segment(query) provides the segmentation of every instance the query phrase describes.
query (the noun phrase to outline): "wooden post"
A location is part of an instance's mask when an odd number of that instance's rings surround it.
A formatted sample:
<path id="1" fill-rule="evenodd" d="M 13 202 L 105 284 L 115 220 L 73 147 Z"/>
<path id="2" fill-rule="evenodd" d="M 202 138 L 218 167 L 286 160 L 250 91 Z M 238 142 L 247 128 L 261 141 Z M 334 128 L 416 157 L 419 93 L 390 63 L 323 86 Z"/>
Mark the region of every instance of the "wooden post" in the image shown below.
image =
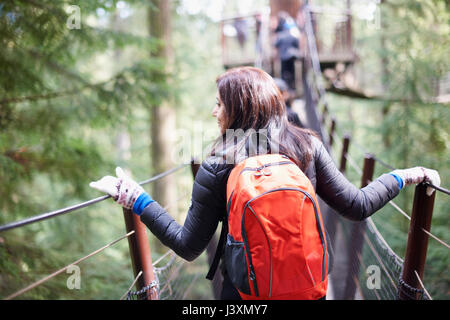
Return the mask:
<path id="1" fill-rule="evenodd" d="M 349 148 L 350 140 L 350 135 L 348 135 L 346 134 L 343 139 L 343 147 L 340 161 L 340 165 L 339 169 L 341 173 L 345 174 L 346 169 L 347 157 L 348 152 Z"/>
<path id="2" fill-rule="evenodd" d="M 398 298 L 401 300 L 416 300 L 420 298 L 419 294 L 422 290 L 417 274 L 423 280 L 424 269 L 426 258 L 429 236 L 422 230 L 430 231 L 435 197 L 436 191 L 430 197 L 426 193 L 427 186 L 423 184 L 416 185 L 409 232 L 402 275 L 398 288 Z"/>
<path id="3" fill-rule="evenodd" d="M 323 108 L 323 110 L 321 120 L 322 125 L 324 125 L 325 124 L 328 113 L 328 107 L 326 103 Z"/>
<path id="4" fill-rule="evenodd" d="M 332 147 L 334 140 L 334 135 L 336 124 L 336 119 L 333 117 L 332 117 L 330 130 L 329 137 L 329 144 L 330 148 Z"/>
<path id="5" fill-rule="evenodd" d="M 276 17 L 280 11 L 284 11 L 288 13 L 291 17 L 296 18 L 299 11 L 301 5 L 301 1 L 299 0 L 271 0 L 269 1 L 271 12 L 271 16 Z"/>
<path id="6" fill-rule="evenodd" d="M 344 295 L 344 299 L 349 300 L 354 299 L 357 286 L 360 266 L 360 260 L 363 247 L 366 224 L 365 220 L 359 222 L 355 222 L 352 226 L 351 231 L 350 240 L 348 244 L 349 252 L 348 250 L 349 272 L 347 276 Z M 367 186 L 373 177 L 375 164 L 375 160 L 373 156 L 369 154 L 365 155 L 363 171 L 361 182 L 361 188 Z"/>
<path id="7" fill-rule="evenodd" d="M 138 291 L 151 284 L 155 279 L 153 269 L 150 247 L 146 231 L 146 227 L 140 220 L 139 216 L 135 214 L 130 210 L 124 208 L 123 210 L 126 228 L 127 232 L 135 231 L 135 233 L 128 238 L 131 260 L 135 278 L 142 270 L 142 274 L 136 283 L 136 288 Z M 147 291 L 147 300 L 157 300 L 158 296 L 156 290 L 151 289 Z"/>
<path id="8" fill-rule="evenodd" d="M 195 159 L 192 159 L 191 162 L 191 168 L 194 180 L 195 178 L 197 173 L 200 167 L 200 163 L 199 165 Z"/>

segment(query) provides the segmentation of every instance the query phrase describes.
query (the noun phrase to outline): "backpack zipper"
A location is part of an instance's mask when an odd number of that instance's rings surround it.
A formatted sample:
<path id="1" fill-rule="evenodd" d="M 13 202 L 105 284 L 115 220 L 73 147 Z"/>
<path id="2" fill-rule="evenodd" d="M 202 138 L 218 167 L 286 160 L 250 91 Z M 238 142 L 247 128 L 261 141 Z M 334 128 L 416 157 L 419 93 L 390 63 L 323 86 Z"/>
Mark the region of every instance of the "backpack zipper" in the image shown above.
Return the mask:
<path id="1" fill-rule="evenodd" d="M 270 260 L 270 275 L 269 294 L 269 298 L 270 298 L 272 294 L 272 290 L 273 270 L 273 265 L 272 250 L 270 242 L 266 232 L 259 218 L 253 209 L 249 204 L 248 207 L 254 215 L 255 217 L 258 221 L 265 236 L 268 243 L 269 248 Z"/>
<path id="2" fill-rule="evenodd" d="M 282 161 L 278 162 L 266 164 L 260 167 L 254 168 L 247 167 L 241 170 L 241 172 L 239 173 L 239 177 L 243 172 L 248 171 L 260 171 L 267 167 L 278 165 L 294 164 L 293 162 L 289 161 Z"/>

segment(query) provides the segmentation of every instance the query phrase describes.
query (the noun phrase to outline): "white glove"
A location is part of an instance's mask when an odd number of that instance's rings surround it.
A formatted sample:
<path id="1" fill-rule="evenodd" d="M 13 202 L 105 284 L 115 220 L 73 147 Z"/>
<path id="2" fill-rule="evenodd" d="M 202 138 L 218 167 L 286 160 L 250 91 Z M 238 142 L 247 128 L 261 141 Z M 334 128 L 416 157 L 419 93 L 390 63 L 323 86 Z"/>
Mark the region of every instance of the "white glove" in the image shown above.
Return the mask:
<path id="1" fill-rule="evenodd" d="M 440 186 L 440 176 L 436 170 L 429 169 L 421 167 L 416 167 L 412 168 L 399 170 L 395 170 L 391 173 L 399 175 L 403 181 L 405 186 L 412 184 L 416 184 L 424 182 L 428 182 L 438 187 Z M 431 196 L 434 191 L 434 188 L 428 186 L 427 191 L 427 196 Z"/>
<path id="2" fill-rule="evenodd" d="M 106 176 L 99 180 L 94 182 L 90 182 L 89 186 L 103 192 L 107 193 L 113 197 L 116 202 L 122 206 L 127 209 L 132 209 L 135 202 L 141 194 L 145 192 L 143 188 L 136 182 L 126 175 L 120 167 L 116 167 L 116 173 L 117 177 L 110 176 Z"/>

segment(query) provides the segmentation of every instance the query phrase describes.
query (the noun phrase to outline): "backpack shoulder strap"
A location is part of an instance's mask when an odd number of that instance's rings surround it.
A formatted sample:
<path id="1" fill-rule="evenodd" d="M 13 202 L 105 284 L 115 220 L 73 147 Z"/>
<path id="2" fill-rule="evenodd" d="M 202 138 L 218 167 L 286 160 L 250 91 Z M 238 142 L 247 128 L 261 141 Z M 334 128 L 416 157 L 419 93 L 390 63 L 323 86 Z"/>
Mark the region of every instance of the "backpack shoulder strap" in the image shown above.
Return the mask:
<path id="1" fill-rule="evenodd" d="M 210 267 L 208 274 L 207 273 L 206 279 L 211 280 L 213 280 L 215 274 L 221 258 L 225 244 L 225 241 L 227 233 L 227 221 L 222 221 L 222 227 L 217 247 L 214 258 Z"/>
<path id="2" fill-rule="evenodd" d="M 221 258 L 225 247 L 227 234 L 228 234 L 228 220 L 229 212 L 231 205 L 231 201 L 233 197 L 233 191 L 228 202 L 227 207 L 227 211 L 224 219 L 221 220 L 222 226 L 222 227 L 215 255 L 211 264 L 210 269 L 206 277 L 206 279 L 211 280 L 213 279 Z"/>

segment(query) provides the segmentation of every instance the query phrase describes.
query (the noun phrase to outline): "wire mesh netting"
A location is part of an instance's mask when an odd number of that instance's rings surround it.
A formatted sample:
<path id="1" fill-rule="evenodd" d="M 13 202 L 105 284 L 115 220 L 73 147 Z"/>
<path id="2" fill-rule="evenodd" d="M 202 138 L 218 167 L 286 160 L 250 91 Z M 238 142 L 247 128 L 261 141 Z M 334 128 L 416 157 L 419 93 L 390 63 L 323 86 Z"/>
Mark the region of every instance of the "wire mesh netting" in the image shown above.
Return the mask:
<path id="1" fill-rule="evenodd" d="M 333 299 L 394 300 L 398 299 L 399 290 L 410 299 L 432 299 L 424 289 L 420 290 L 409 287 L 408 284 L 402 283 L 400 279 L 402 273 L 403 261 L 389 246 L 377 229 L 371 218 L 361 222 L 353 222 L 332 213 L 327 224 L 328 231 L 332 236 L 335 253 L 335 265 L 329 277 L 333 283 Z"/>
<path id="2" fill-rule="evenodd" d="M 355 227 L 361 227 L 363 245 L 360 253 L 352 249 L 353 245 L 349 243 L 349 254 L 355 255 L 357 259 L 352 259 L 350 268 L 351 272 L 349 275 L 356 284 L 360 298 L 381 300 L 390 299 L 396 299 L 397 293 L 397 283 L 400 276 L 403 262 L 385 243 L 383 239 L 379 237 L 374 225 L 371 220 L 364 223 L 356 224 L 349 221 L 340 221 L 346 239 L 350 239 L 355 231 Z"/>
<path id="3" fill-rule="evenodd" d="M 178 256 L 172 251 L 169 251 L 159 258 L 153 265 L 153 269 L 155 280 L 153 283 L 139 291 L 128 291 L 127 296 L 127 300 L 143 300 L 147 299 L 147 295 L 151 293 L 151 290 L 156 290 L 157 298 L 161 300 L 204 300 L 213 299 L 211 283 L 204 278 L 206 264 L 202 257 L 193 262 L 188 262 Z"/>

